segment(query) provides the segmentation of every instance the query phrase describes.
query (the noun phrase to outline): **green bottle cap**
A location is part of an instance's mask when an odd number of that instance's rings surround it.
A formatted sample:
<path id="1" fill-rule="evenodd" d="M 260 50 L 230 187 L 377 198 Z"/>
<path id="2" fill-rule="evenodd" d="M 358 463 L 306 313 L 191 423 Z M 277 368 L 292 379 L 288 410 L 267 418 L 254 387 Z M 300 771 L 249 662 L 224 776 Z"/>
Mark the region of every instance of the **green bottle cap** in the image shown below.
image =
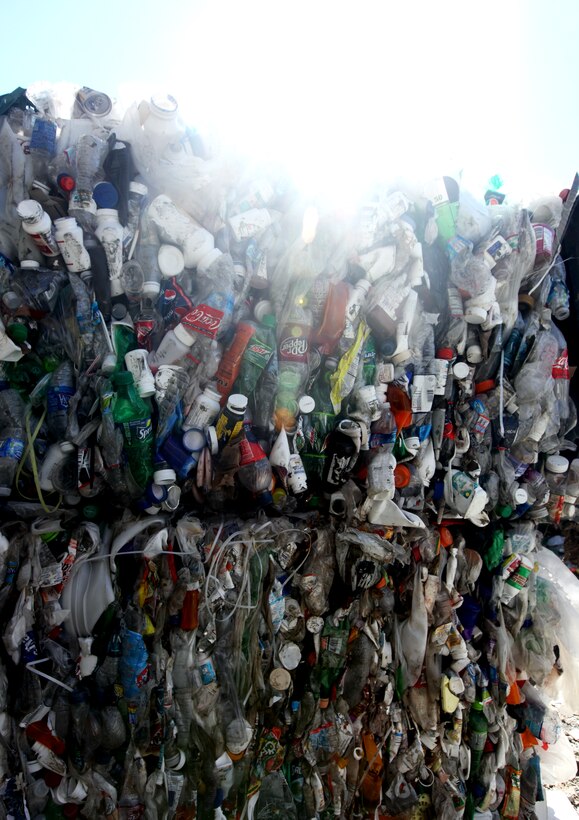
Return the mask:
<path id="1" fill-rule="evenodd" d="M 127 371 L 121 371 L 113 374 L 112 379 L 113 383 L 117 385 L 133 385 L 134 383 L 133 375 Z"/>
<path id="2" fill-rule="evenodd" d="M 7 328 L 7 332 L 10 338 L 18 345 L 22 344 L 27 341 L 28 335 L 28 329 L 25 324 L 17 323 L 12 323 Z"/>
<path id="3" fill-rule="evenodd" d="M 472 704 L 472 708 L 478 711 L 483 711 L 483 706 L 482 702 L 478 701 L 474 701 Z"/>
<path id="4" fill-rule="evenodd" d="M 99 513 L 99 507 L 95 505 L 86 505 L 83 509 L 83 514 L 86 519 L 90 520 L 94 520 L 98 517 Z"/>

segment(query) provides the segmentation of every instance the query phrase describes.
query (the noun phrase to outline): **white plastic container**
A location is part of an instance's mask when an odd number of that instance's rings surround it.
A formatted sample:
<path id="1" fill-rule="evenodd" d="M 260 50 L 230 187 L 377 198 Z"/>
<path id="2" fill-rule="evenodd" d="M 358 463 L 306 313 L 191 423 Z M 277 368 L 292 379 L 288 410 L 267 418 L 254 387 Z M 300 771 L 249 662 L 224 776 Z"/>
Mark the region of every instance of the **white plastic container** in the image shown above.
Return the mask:
<path id="1" fill-rule="evenodd" d="M 83 243 L 83 232 L 81 228 L 73 217 L 65 217 L 54 220 L 55 238 L 68 270 L 74 273 L 80 273 L 90 269 L 91 265 L 90 256 Z"/>
<path id="2" fill-rule="evenodd" d="M 132 374 L 140 396 L 143 398 L 149 397 L 155 394 L 156 390 L 154 377 L 148 365 L 148 354 L 146 350 L 142 349 L 130 351 L 125 355 L 125 364 L 128 371 Z"/>
<path id="3" fill-rule="evenodd" d="M 99 209 L 96 214 L 97 220 L 96 234 L 106 254 L 112 297 L 120 296 L 124 293 L 121 278 L 121 271 L 123 263 L 123 238 L 124 230 L 118 219 L 118 211 L 114 209 Z"/>
<path id="4" fill-rule="evenodd" d="M 37 201 L 28 199 L 21 201 L 17 207 L 17 212 L 22 221 L 22 228 L 31 238 L 44 256 L 49 257 L 54 257 L 60 255 L 60 249 L 54 236 L 54 231 L 52 222 L 49 216 Z"/>
<path id="5" fill-rule="evenodd" d="M 253 208 L 229 218 L 229 224 L 237 241 L 242 241 L 253 237 L 260 233 L 266 228 L 270 226 L 272 221 L 271 216 L 268 210 L 264 208 Z"/>
<path id="6" fill-rule="evenodd" d="M 183 424 L 183 430 L 188 430 L 192 428 L 199 428 L 204 429 L 212 424 L 218 416 L 221 409 L 220 403 L 221 394 L 207 386 L 199 395 L 195 397 L 189 412 Z"/>
<path id="7" fill-rule="evenodd" d="M 153 95 L 148 102 L 144 101 L 139 105 L 139 113 L 144 131 L 150 139 L 158 152 L 162 152 L 172 143 L 179 142 L 184 133 L 185 129 L 178 116 L 178 103 L 170 94 Z"/>
<path id="8" fill-rule="evenodd" d="M 148 361 L 150 368 L 154 370 L 163 365 L 170 365 L 176 363 L 188 353 L 195 340 L 195 336 L 187 331 L 183 324 L 178 324 L 173 330 L 169 330 L 163 338 L 157 350 L 148 356 Z"/>

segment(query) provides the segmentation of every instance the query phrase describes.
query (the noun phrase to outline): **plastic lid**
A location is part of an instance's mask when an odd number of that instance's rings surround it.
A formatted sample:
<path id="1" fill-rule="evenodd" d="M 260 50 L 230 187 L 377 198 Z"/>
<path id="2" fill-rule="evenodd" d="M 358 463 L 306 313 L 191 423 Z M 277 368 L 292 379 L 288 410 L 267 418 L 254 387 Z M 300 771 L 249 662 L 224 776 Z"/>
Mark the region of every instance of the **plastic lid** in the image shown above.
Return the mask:
<path id="1" fill-rule="evenodd" d="M 24 220 L 36 221 L 42 217 L 43 209 L 41 205 L 35 200 L 27 199 L 19 203 L 17 207 L 17 212 L 19 217 Z"/>
<path id="2" fill-rule="evenodd" d="M 76 183 L 74 177 L 66 173 L 62 173 L 57 176 L 57 184 L 59 188 L 67 193 L 71 192 L 75 189 Z"/>
<path id="3" fill-rule="evenodd" d="M 142 291 L 145 298 L 151 299 L 155 299 L 159 295 L 160 291 L 160 283 L 153 280 L 148 280 L 143 283 L 143 287 Z"/>
<path id="4" fill-rule="evenodd" d="M 134 384 L 134 380 L 133 376 L 130 372 L 126 371 L 120 371 L 112 375 L 112 380 L 114 384 L 121 385 L 130 385 Z"/>
<path id="5" fill-rule="evenodd" d="M 484 380 L 475 384 L 475 394 L 477 395 L 488 392 L 494 389 L 496 385 L 495 381 L 491 379 L 487 379 L 489 380 Z"/>
<path id="6" fill-rule="evenodd" d="M 138 182 L 134 181 L 129 183 L 129 193 L 136 193 L 141 195 L 146 196 L 148 192 L 148 188 L 145 184 Z"/>
<path id="7" fill-rule="evenodd" d="M 534 297 L 528 294 L 523 294 L 518 295 L 518 301 L 519 305 L 523 305 L 532 309 L 535 305 L 535 301 Z"/>
<path id="8" fill-rule="evenodd" d="M 19 323 L 15 323 L 7 326 L 7 332 L 10 338 L 17 344 L 22 344 L 27 340 L 28 336 L 28 328 L 23 324 Z"/>
<path id="9" fill-rule="evenodd" d="M 127 315 L 128 311 L 126 305 L 122 302 L 116 302 L 111 309 L 111 315 L 114 320 L 119 321 L 123 320 Z"/>
<path id="10" fill-rule="evenodd" d="M 301 658 L 301 651 L 299 646 L 295 643 L 290 641 L 283 644 L 279 651 L 279 658 L 285 668 L 289 670 L 293 670 L 299 665 Z"/>
<path id="11" fill-rule="evenodd" d="M 96 212 L 97 218 L 102 217 L 109 218 L 113 217 L 118 219 L 118 210 L 111 208 L 99 208 Z"/>
<path id="12" fill-rule="evenodd" d="M 465 380 L 469 375 L 470 369 L 467 363 L 461 361 L 454 364 L 452 371 L 455 378 L 459 380 Z"/>
<path id="13" fill-rule="evenodd" d="M 464 316 L 467 323 L 474 324 L 481 324 L 486 320 L 488 311 L 481 307 L 475 306 L 471 306 L 466 308 Z"/>
<path id="14" fill-rule="evenodd" d="M 96 505 L 89 505 L 91 504 L 83 506 L 83 516 L 89 520 L 93 520 L 97 518 L 99 514 L 99 507 Z"/>
<path id="15" fill-rule="evenodd" d="M 158 260 L 159 268 L 163 276 L 170 278 L 177 276 L 183 271 L 185 266 L 183 254 L 180 249 L 175 246 L 167 244 L 160 245 L 158 253 Z"/>
<path id="16" fill-rule="evenodd" d="M 263 322 L 265 315 L 273 315 L 273 307 L 271 302 L 267 300 L 260 300 L 254 307 L 254 314 L 256 318 L 259 322 Z"/>
<path id="17" fill-rule="evenodd" d="M 104 181 L 96 184 L 93 190 L 93 198 L 97 204 L 97 208 L 103 210 L 110 209 L 114 209 L 117 205 L 119 201 L 119 194 L 115 186 L 112 183 Z"/>
<path id="18" fill-rule="evenodd" d="M 482 702 L 478 701 L 475 700 L 472 704 L 472 708 L 476 710 L 477 711 L 483 711 L 483 706 Z"/>
<path id="19" fill-rule="evenodd" d="M 528 499 L 528 493 L 523 487 L 519 487 L 514 491 L 513 495 L 513 499 L 516 505 L 518 506 L 526 503 Z"/>
<path id="20" fill-rule="evenodd" d="M 552 455 L 547 458 L 546 463 L 546 469 L 553 473 L 561 474 L 566 472 L 569 467 L 569 463 L 568 459 L 563 456 L 557 455 Z"/>
<path id="21" fill-rule="evenodd" d="M 178 110 L 178 104 L 176 100 L 172 95 L 166 94 L 156 94 L 150 97 L 150 106 L 158 116 L 165 118 L 172 118 Z"/>
<path id="22" fill-rule="evenodd" d="M 192 453 L 200 452 L 205 447 L 206 441 L 206 437 L 204 431 L 199 428 L 191 428 L 183 433 L 182 441 L 185 448 Z"/>
<path id="23" fill-rule="evenodd" d="M 23 260 L 20 264 L 20 269 L 33 270 L 37 270 L 40 268 L 40 264 L 33 260 Z"/>
<path id="24" fill-rule="evenodd" d="M 509 505 L 503 505 L 497 508 L 497 512 L 501 517 L 506 519 L 511 517 L 513 513 L 513 508 Z"/>
<path id="25" fill-rule="evenodd" d="M 168 495 L 166 499 L 163 503 L 163 507 L 169 511 L 173 511 L 177 509 L 180 503 L 181 497 L 181 489 L 178 484 L 174 484 L 168 488 Z"/>
<path id="26" fill-rule="evenodd" d="M 163 486 L 167 485 L 168 486 L 172 485 L 176 480 L 176 474 L 174 470 L 170 468 L 160 468 L 162 469 L 155 470 L 153 474 L 153 480 L 155 484 Z"/>
<path id="27" fill-rule="evenodd" d="M 74 228 L 77 224 L 75 217 L 68 216 L 66 217 L 61 217 L 54 220 L 54 227 L 60 227 L 65 228 L 69 226 Z"/>
<path id="28" fill-rule="evenodd" d="M 394 470 L 394 480 L 396 488 L 402 488 L 406 487 L 410 483 L 411 475 L 410 469 L 406 465 L 402 464 L 398 464 Z"/>
<path id="29" fill-rule="evenodd" d="M 248 399 L 245 395 L 239 394 L 231 394 L 227 402 L 227 408 L 234 412 L 242 413 L 246 410 L 248 403 Z"/>
<path id="30" fill-rule="evenodd" d="M 266 327 L 274 329 L 276 328 L 276 319 L 274 315 L 270 314 L 266 314 L 260 322 Z"/>
<path id="31" fill-rule="evenodd" d="M 155 381 L 152 373 L 146 373 L 138 380 L 138 389 L 139 395 L 143 398 L 147 398 L 154 395 L 156 391 Z"/>
<path id="32" fill-rule="evenodd" d="M 412 359 L 412 352 L 408 349 L 406 349 L 392 355 L 392 360 L 395 364 L 399 366 L 405 364 Z"/>
<path id="33" fill-rule="evenodd" d="M 8 291 L 2 295 L 2 301 L 8 310 L 17 310 L 23 303 L 22 299 L 16 292 L 12 291 Z"/>
<path id="34" fill-rule="evenodd" d="M 209 426 L 206 430 L 207 443 L 211 453 L 213 455 L 217 454 L 219 449 L 217 436 L 215 426 Z"/>
<path id="35" fill-rule="evenodd" d="M 366 279 L 360 279 L 355 283 L 355 287 L 357 288 L 361 288 L 365 293 L 368 293 L 373 284 Z"/>
<path id="36" fill-rule="evenodd" d="M 474 364 L 479 364 L 483 358 L 481 346 L 477 344 L 472 344 L 467 347 L 466 353 L 466 357 L 469 363 Z"/>
<path id="37" fill-rule="evenodd" d="M 184 326 L 184 325 L 180 323 L 172 330 L 178 340 L 183 344 L 189 347 L 192 346 L 195 340 L 195 336 L 188 331 Z"/>
<path id="38" fill-rule="evenodd" d="M 454 356 L 454 352 L 452 348 L 446 347 L 442 347 L 444 348 L 439 348 L 436 352 L 436 358 L 446 360 L 451 360 Z"/>
<path id="39" fill-rule="evenodd" d="M 298 406 L 300 413 L 304 414 L 308 414 L 314 411 L 316 406 L 315 401 L 312 396 L 305 395 L 300 398 L 298 402 Z"/>
<path id="40" fill-rule="evenodd" d="M 291 686 L 291 676 L 287 670 L 283 668 L 274 668 L 270 674 L 269 681 L 272 688 L 278 691 L 286 691 Z"/>

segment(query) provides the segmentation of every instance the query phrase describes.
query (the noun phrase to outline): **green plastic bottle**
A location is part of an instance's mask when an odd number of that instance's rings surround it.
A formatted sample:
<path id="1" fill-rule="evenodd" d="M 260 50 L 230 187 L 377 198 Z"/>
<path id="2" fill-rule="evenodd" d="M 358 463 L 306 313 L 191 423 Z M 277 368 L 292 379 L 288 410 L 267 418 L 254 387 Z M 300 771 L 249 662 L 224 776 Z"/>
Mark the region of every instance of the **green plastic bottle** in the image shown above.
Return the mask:
<path id="1" fill-rule="evenodd" d="M 468 725 L 469 729 L 469 743 L 471 750 L 471 780 L 475 778 L 479 771 L 488 734 L 488 721 L 483 710 L 483 704 L 479 701 L 474 701 L 470 709 Z"/>
<path id="2" fill-rule="evenodd" d="M 117 393 L 113 411 L 113 417 L 115 422 L 122 430 L 124 441 L 124 448 L 132 475 L 136 483 L 144 489 L 151 478 L 153 473 L 153 460 L 154 438 L 150 410 L 148 405 L 138 394 L 134 386 L 133 375 L 125 371 L 114 374 L 113 381 Z"/>

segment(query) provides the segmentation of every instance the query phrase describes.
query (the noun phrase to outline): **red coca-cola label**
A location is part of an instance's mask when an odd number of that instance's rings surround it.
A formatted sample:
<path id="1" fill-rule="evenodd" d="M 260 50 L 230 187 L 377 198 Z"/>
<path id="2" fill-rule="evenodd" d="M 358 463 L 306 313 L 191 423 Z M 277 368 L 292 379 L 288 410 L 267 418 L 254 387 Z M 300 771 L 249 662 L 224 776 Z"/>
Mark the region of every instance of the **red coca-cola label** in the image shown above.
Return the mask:
<path id="1" fill-rule="evenodd" d="M 257 441 L 252 441 L 245 438 L 239 442 L 240 452 L 240 466 L 242 466 L 256 462 L 266 457 L 264 452 Z"/>
<path id="2" fill-rule="evenodd" d="M 154 329 L 154 319 L 148 319 L 146 320 L 137 320 L 134 322 L 135 332 L 139 346 L 149 351 L 151 350 L 151 335 Z"/>
<path id="3" fill-rule="evenodd" d="M 182 319 L 181 324 L 188 329 L 207 337 L 211 339 L 215 339 L 219 330 L 224 315 L 223 311 L 217 309 L 204 304 L 200 304 L 193 309 Z"/>
<path id="4" fill-rule="evenodd" d="M 559 357 L 556 359 L 552 369 L 552 377 L 555 379 L 570 379 L 569 368 L 568 353 L 567 349 L 564 349 Z"/>
<path id="5" fill-rule="evenodd" d="M 281 342 L 279 349 L 280 359 L 287 361 L 303 362 L 307 362 L 308 344 L 308 339 L 303 335 L 295 335 L 284 338 Z"/>

